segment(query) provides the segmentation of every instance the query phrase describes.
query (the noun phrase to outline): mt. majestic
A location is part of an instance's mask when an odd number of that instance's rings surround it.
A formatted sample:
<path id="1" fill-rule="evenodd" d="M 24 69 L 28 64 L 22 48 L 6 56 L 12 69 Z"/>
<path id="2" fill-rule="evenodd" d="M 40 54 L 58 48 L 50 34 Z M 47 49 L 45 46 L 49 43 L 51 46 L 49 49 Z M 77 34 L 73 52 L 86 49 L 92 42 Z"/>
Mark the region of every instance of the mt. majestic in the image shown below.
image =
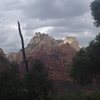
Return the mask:
<path id="1" fill-rule="evenodd" d="M 55 40 L 55 39 L 51 37 L 47 34 L 36 33 L 34 37 L 31 39 L 29 43 L 25 49 L 26 55 L 28 60 L 29 66 L 29 70 L 31 70 L 31 65 L 30 65 L 32 61 L 35 61 L 33 60 L 37 59 L 41 60 L 44 64 L 44 66 L 48 72 L 49 76 L 49 78 L 55 81 L 65 81 L 70 79 L 69 74 L 70 67 L 71 65 L 72 59 L 75 55 L 76 53 L 80 48 L 78 42 L 75 37 L 66 37 L 64 41 L 62 40 Z M 14 61 L 19 63 L 19 65 L 22 61 L 22 54 L 21 50 L 17 53 L 10 53 L 8 57 L 9 61 Z M 25 69 L 23 66 L 20 66 L 20 72 L 23 76 Z"/>

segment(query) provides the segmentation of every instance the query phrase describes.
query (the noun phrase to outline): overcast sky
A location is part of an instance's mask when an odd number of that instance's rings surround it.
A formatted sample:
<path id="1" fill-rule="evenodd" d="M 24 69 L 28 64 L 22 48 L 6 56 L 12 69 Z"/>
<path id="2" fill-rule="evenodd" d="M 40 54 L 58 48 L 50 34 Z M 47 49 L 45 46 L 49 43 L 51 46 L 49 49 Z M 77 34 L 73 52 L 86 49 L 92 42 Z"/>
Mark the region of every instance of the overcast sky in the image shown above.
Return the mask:
<path id="1" fill-rule="evenodd" d="M 23 34 L 25 39 L 25 43 L 27 46 L 27 44 L 32 37 L 33 37 L 35 32 L 42 32 L 47 33 L 57 39 L 62 39 L 66 36 L 74 36 L 78 39 L 81 46 L 85 46 L 97 35 L 99 31 L 100 30 L 95 27 L 94 28 L 93 21 L 94 21 L 92 18 L 90 8 L 90 2 L 92 2 L 92 0 L 0 0 L 0 47 L 3 48 L 6 53 L 11 52 L 17 51 L 21 48 L 19 34 L 18 36 L 17 23 L 18 19 L 21 23 Z"/>

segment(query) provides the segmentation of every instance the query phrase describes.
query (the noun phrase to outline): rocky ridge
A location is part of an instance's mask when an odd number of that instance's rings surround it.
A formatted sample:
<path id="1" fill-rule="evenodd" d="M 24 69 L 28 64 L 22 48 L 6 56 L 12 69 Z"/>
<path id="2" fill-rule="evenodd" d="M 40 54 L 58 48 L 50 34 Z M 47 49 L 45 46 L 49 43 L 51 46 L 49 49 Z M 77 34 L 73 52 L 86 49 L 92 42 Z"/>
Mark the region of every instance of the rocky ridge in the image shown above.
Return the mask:
<path id="1" fill-rule="evenodd" d="M 47 34 L 36 33 L 34 37 L 31 39 L 29 43 L 25 49 L 27 57 L 29 64 L 29 68 L 31 71 L 31 62 L 35 59 L 39 59 L 43 61 L 44 65 L 48 72 L 49 76 L 49 78 L 55 81 L 63 81 L 70 80 L 69 73 L 70 68 L 72 60 L 72 58 L 75 56 L 76 52 L 80 49 L 77 49 L 79 45 L 75 38 L 72 38 L 73 41 L 71 42 L 66 41 L 66 38 L 63 42 L 63 40 L 59 40 L 59 41 L 54 39 L 54 38 L 51 37 Z M 23 62 L 22 61 L 22 52 L 20 51 L 17 53 L 13 53 L 8 56 L 8 59 L 11 61 L 15 61 L 19 63 Z M 20 69 L 20 73 L 23 74 L 25 70 L 23 66 L 21 64 Z M 75 44 L 76 44 L 75 47 L 73 46 Z M 72 45 L 71 44 L 71 43 L 74 44 Z"/>

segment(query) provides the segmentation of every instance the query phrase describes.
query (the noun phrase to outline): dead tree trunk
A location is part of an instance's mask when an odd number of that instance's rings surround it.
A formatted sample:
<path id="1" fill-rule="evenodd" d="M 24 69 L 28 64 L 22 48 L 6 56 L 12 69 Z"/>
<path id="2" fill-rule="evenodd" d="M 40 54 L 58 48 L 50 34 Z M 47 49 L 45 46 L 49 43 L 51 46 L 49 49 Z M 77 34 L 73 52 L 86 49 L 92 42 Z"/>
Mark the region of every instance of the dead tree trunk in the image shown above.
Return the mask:
<path id="1" fill-rule="evenodd" d="M 27 73 L 29 71 L 28 66 L 28 61 L 26 57 L 24 45 L 24 41 L 22 33 L 21 34 L 20 22 L 18 20 L 18 26 L 19 34 L 21 39 L 22 49 L 23 59 Z"/>

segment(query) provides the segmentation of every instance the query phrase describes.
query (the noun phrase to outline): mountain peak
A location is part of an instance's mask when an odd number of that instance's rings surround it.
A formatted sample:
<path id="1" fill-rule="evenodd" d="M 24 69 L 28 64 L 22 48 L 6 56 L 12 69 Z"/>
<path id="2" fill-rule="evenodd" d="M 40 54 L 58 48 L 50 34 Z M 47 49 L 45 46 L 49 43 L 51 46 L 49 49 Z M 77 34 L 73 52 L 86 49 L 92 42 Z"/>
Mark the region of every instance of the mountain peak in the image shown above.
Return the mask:
<path id="1" fill-rule="evenodd" d="M 29 66 L 30 71 L 31 69 L 31 61 L 36 60 L 34 59 L 38 59 L 42 61 L 44 65 L 44 66 L 48 72 L 49 76 L 49 78 L 55 81 L 59 81 L 64 80 L 62 81 L 68 80 L 70 79 L 69 75 L 70 65 L 72 61 L 72 58 L 75 56 L 76 52 L 75 48 L 71 45 L 68 43 L 68 39 L 67 38 L 67 43 L 65 43 L 66 38 L 63 42 L 63 40 L 56 40 L 52 37 L 51 37 L 47 34 L 36 33 L 32 39 L 31 39 L 29 43 L 25 49 L 26 55 L 28 60 Z M 18 53 L 10 57 L 14 58 L 19 64 L 23 61 L 23 59 L 22 53 L 20 50 Z M 23 77 L 24 73 L 24 69 L 25 70 L 21 64 L 20 70 L 20 73 Z M 73 40 L 72 42 L 70 37 L 69 39 L 71 42 L 71 43 L 75 42 L 76 44 L 76 42 L 75 38 L 71 39 Z M 66 72 L 67 70 L 67 74 Z"/>
<path id="2" fill-rule="evenodd" d="M 80 50 L 80 47 L 78 41 L 75 37 L 71 36 L 67 36 L 69 37 L 65 37 L 64 42 L 64 44 L 68 43 L 78 51 Z"/>
<path id="3" fill-rule="evenodd" d="M 38 32 L 40 33 L 35 33 L 34 37 L 32 38 L 26 48 L 30 48 L 35 49 L 36 47 L 40 47 L 44 45 L 46 46 L 44 47 L 49 46 L 58 45 L 58 43 L 55 39 L 51 37 L 47 34 L 42 33 Z"/>
<path id="4" fill-rule="evenodd" d="M 38 44 L 43 41 L 46 40 L 54 39 L 47 34 L 42 33 L 38 32 L 39 33 L 35 33 L 34 37 L 31 39 L 28 45 L 34 45 Z"/>

